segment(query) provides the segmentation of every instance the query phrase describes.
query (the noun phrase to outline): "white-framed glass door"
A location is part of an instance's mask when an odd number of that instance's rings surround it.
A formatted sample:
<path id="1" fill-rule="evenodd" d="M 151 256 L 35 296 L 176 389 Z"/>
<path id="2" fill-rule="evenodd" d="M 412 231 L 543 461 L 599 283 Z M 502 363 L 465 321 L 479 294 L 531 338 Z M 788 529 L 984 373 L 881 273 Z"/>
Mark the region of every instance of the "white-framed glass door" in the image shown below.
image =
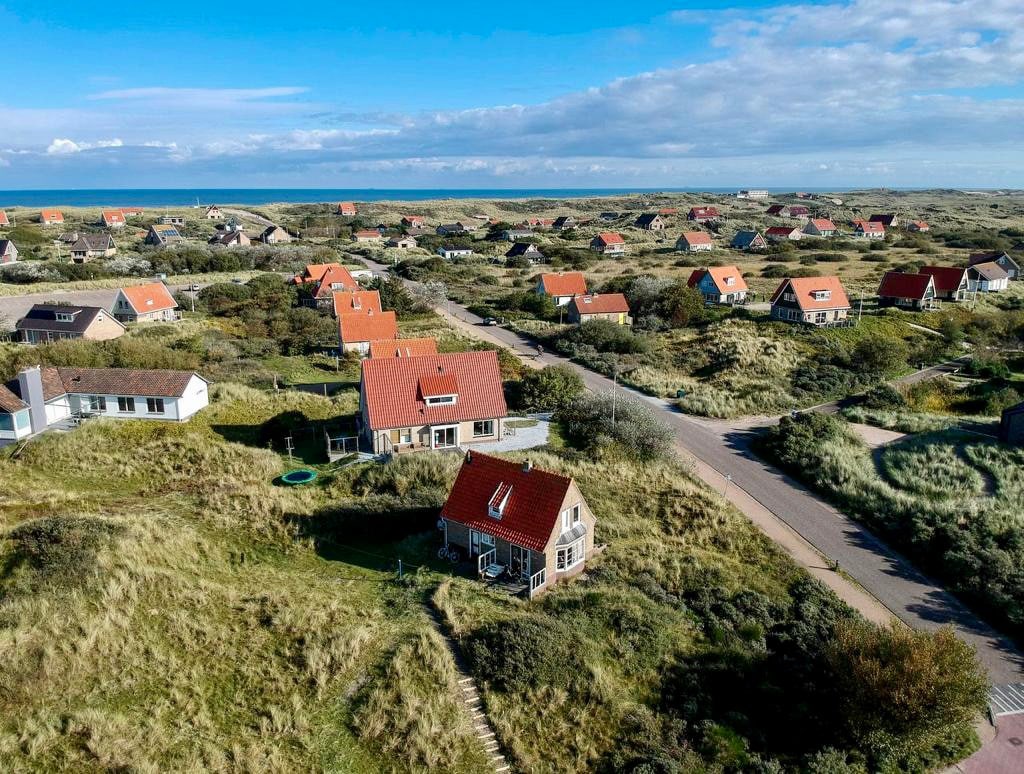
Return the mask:
<path id="1" fill-rule="evenodd" d="M 470 530 L 470 554 L 471 558 L 480 555 L 481 540 L 480 542 L 481 534 L 478 530 Z"/>
<path id="2" fill-rule="evenodd" d="M 530 576 L 530 551 L 512 543 L 510 550 L 510 563 L 511 567 L 521 580 L 529 580 Z"/>
<path id="3" fill-rule="evenodd" d="M 431 448 L 438 449 L 455 448 L 458 444 L 458 425 L 449 426 L 433 427 L 431 430 Z"/>

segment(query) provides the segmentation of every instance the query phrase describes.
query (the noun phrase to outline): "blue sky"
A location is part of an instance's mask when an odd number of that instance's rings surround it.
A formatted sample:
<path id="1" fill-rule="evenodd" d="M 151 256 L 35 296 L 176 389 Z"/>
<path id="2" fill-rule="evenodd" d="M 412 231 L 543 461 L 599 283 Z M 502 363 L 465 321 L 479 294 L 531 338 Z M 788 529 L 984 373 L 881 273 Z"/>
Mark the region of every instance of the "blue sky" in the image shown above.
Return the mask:
<path id="1" fill-rule="evenodd" d="M 761 185 L 828 186 L 868 185 L 1024 187 L 1020 126 L 1024 113 L 1024 5 L 1017 0 L 917 0 L 902 7 L 887 0 L 832 2 L 707 2 L 466 4 L 302 2 L 294 10 L 269 2 L 144 4 L 105 15 L 87 3 L 0 2 L 0 25 L 5 43 L 3 88 L 0 95 L 0 189 L 72 187 L 517 187 Z"/>

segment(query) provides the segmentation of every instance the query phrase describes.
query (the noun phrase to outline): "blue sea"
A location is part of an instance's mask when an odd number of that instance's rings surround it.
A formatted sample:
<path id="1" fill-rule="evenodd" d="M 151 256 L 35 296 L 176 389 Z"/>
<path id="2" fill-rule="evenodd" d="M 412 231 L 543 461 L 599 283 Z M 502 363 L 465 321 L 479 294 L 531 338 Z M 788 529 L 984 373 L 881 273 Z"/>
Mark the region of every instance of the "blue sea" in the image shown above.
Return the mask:
<path id="1" fill-rule="evenodd" d="M 591 188 L 539 189 L 79 189 L 57 190 L 0 190 L 0 207 L 24 206 L 29 207 L 64 206 L 74 207 L 129 206 L 152 207 L 178 207 L 215 204 L 261 205 L 275 203 L 297 203 L 355 201 L 411 201 L 476 198 L 483 199 L 517 199 L 538 198 L 555 199 L 653 193 L 735 193 L 739 188 L 705 188 L 639 189 Z M 767 190 L 776 193 L 796 190 L 776 188 Z M 827 189 L 801 189 L 810 192 L 819 192 Z"/>

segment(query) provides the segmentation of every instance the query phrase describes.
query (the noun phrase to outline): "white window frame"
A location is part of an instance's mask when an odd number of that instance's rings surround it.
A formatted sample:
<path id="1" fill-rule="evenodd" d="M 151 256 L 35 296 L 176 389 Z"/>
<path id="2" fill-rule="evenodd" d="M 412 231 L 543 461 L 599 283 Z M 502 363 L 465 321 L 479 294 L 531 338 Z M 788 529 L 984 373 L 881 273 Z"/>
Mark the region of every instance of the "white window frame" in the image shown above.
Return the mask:
<path id="1" fill-rule="evenodd" d="M 494 420 L 476 420 L 473 425 L 473 435 L 475 438 L 482 437 L 486 437 L 494 435 Z M 477 426 L 479 425 L 487 426 L 487 432 L 477 432 Z"/>
<path id="2" fill-rule="evenodd" d="M 559 572 L 565 572 L 572 569 L 584 561 L 585 557 L 585 538 L 581 538 L 568 545 L 556 549 L 556 570 Z"/>
<path id="3" fill-rule="evenodd" d="M 99 395 L 91 395 L 87 397 L 88 410 L 91 412 L 106 412 L 106 397 Z"/>
<path id="4" fill-rule="evenodd" d="M 118 396 L 117 400 L 119 413 L 135 413 L 135 398 L 132 396 Z"/>
<path id="5" fill-rule="evenodd" d="M 457 448 L 459 444 L 459 428 L 457 424 L 439 425 L 430 427 L 430 439 L 431 449 L 436 449 Z M 440 446 L 436 445 L 436 438 L 435 433 L 439 431 L 446 431 L 450 429 L 454 431 L 454 441 L 452 445 L 444 445 Z"/>
<path id="6" fill-rule="evenodd" d="M 443 405 L 451 405 L 457 403 L 457 396 L 453 394 L 451 395 L 443 395 L 426 397 L 425 402 L 428 406 Z"/>
<path id="7" fill-rule="evenodd" d="M 571 509 L 571 517 L 570 519 L 572 527 L 580 523 L 581 519 L 582 509 L 581 503 L 576 503 Z"/>

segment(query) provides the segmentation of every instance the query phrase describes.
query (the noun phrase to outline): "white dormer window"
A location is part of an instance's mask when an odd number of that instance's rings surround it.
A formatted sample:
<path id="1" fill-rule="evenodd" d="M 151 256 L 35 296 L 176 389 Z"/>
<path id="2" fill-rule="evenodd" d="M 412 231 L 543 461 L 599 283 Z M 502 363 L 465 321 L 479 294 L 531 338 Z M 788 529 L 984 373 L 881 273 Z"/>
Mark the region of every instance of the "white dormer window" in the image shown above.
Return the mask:
<path id="1" fill-rule="evenodd" d="M 488 502 L 488 515 L 492 518 L 501 519 L 506 509 L 512 493 L 513 486 L 501 481 Z"/>
<path id="2" fill-rule="evenodd" d="M 819 301 L 830 300 L 831 296 L 831 290 L 819 290 L 814 292 L 814 300 Z"/>
<path id="3" fill-rule="evenodd" d="M 75 316 L 69 313 L 65 313 L 57 312 L 55 316 L 56 321 L 63 322 L 73 322 Z"/>
<path id="4" fill-rule="evenodd" d="M 728 286 L 735 284 L 735 278 L 731 276 L 729 276 L 725 278 L 725 284 Z"/>
<path id="5" fill-rule="evenodd" d="M 442 395 L 440 396 L 432 396 L 426 397 L 425 401 L 428 406 L 443 405 L 450 405 L 456 403 L 457 395 Z"/>

